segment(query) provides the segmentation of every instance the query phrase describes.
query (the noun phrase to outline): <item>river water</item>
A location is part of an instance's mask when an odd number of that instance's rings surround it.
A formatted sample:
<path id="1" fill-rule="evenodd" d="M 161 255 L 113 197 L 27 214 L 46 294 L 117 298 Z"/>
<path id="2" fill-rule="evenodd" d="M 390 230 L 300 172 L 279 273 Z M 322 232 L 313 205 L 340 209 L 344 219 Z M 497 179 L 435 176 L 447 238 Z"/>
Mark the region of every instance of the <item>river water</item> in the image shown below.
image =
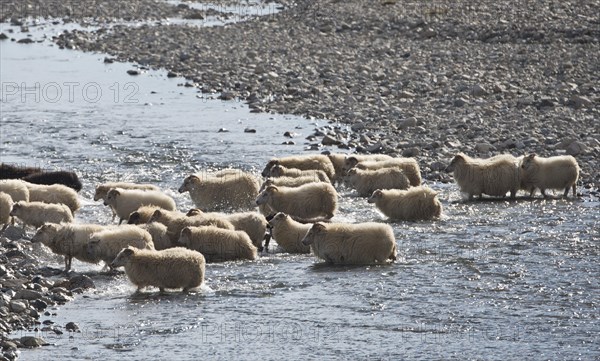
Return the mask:
<path id="1" fill-rule="evenodd" d="M 37 333 L 52 345 L 20 353 L 24 360 L 109 359 L 245 359 L 249 360 L 312 359 L 497 359 L 600 359 L 600 341 L 600 203 L 595 199 L 528 200 L 464 203 L 454 185 L 429 184 L 439 190 L 445 213 L 440 221 L 392 224 L 399 248 L 399 260 L 388 266 L 327 267 L 311 256 L 282 254 L 272 243 L 271 252 L 252 262 L 233 262 L 206 265 L 206 287 L 190 294 L 134 294 L 135 289 L 124 275 L 111 276 L 101 273 L 101 267 L 75 262 L 73 267 L 92 276 L 98 288 L 53 311 L 56 316 L 42 317 L 63 326 L 73 320 L 82 330 L 78 333 Z M 182 211 L 192 207 L 188 194 L 180 195 L 176 190 L 187 173 L 232 166 L 257 173 L 271 156 L 305 153 L 305 139 L 321 121 L 311 121 L 292 116 L 251 114 L 243 103 L 235 101 L 222 102 L 182 86 L 183 78 L 168 79 L 163 71 L 147 71 L 136 77 L 125 74 L 134 64 L 103 64 L 104 55 L 60 50 L 46 42 L 28 45 L 0 41 L 2 87 L 0 157 L 5 162 L 73 170 L 79 173 L 85 186 L 80 195 L 84 205 L 76 220 L 83 222 L 111 223 L 109 210 L 92 200 L 95 184 L 112 179 L 156 183 L 174 198 Z M 333 221 L 356 222 L 385 219 L 365 200 L 340 187 L 340 211 Z M 285 130 L 299 133 L 294 145 L 283 145 Z M 60 258 L 42 256 L 50 266 L 61 267 Z M 256 129 L 256 133 L 244 133 L 245 128 Z M 16 337 L 34 332 L 17 332 Z"/>

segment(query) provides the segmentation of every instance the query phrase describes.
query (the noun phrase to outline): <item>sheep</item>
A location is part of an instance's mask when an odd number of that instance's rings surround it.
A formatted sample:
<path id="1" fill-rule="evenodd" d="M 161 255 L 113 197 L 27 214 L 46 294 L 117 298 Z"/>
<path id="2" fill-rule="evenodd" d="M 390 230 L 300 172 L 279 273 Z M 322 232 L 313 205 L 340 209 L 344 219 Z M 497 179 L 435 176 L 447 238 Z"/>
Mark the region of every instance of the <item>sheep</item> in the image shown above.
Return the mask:
<path id="1" fill-rule="evenodd" d="M 404 172 L 404 171 L 398 168 L 384 168 L 376 170 L 363 170 L 356 168 L 352 168 L 348 172 L 345 178 L 345 181 L 358 192 L 359 196 L 364 197 L 368 197 L 377 189 L 405 189 L 409 187 L 409 181 Z"/>
<path id="2" fill-rule="evenodd" d="M 522 158 L 521 165 L 521 180 L 523 188 L 530 191 L 531 198 L 536 188 L 540 189 L 541 194 L 545 197 L 547 196 L 545 192 L 546 189 L 564 189 L 564 197 L 568 196 L 569 190 L 571 187 L 573 196 L 577 196 L 576 189 L 576 184 L 578 180 L 580 168 L 575 158 L 571 156 L 555 156 L 546 158 L 538 156 L 535 154 L 531 154 Z"/>
<path id="3" fill-rule="evenodd" d="M 329 154 L 327 155 L 334 167 L 335 171 L 335 176 L 334 180 L 337 182 L 340 182 L 345 174 L 346 174 L 345 169 L 346 158 L 350 155 L 342 153 L 335 153 L 333 154 Z M 392 157 L 387 155 L 378 154 L 370 155 L 360 155 L 356 154 L 351 156 L 355 157 L 359 161 L 381 161 L 385 160 L 392 159 Z"/>
<path id="4" fill-rule="evenodd" d="M 166 210 L 172 211 L 177 208 L 173 199 L 160 191 L 146 191 L 134 189 L 128 189 L 114 188 L 109 191 L 104 202 L 104 204 L 113 208 L 120 219 L 119 224 L 128 219 L 131 213 L 145 205 L 153 205 Z"/>
<path id="5" fill-rule="evenodd" d="M 69 223 L 73 221 L 73 216 L 69 208 L 63 204 L 51 204 L 40 202 L 26 202 L 20 201 L 13 204 L 12 210 L 10 212 L 10 216 L 17 218 L 23 222 L 23 229 L 27 224 L 37 228 L 47 223 Z"/>
<path id="6" fill-rule="evenodd" d="M 372 160 L 366 161 L 361 161 L 355 156 L 351 156 L 346 159 L 344 169 L 346 172 L 355 167 L 359 169 L 368 170 L 375 170 L 385 168 L 397 168 L 402 169 L 409 180 L 411 186 L 417 186 L 421 184 L 421 175 L 418 163 L 414 158 L 395 158 L 379 161 Z"/>
<path id="7" fill-rule="evenodd" d="M 208 263 L 230 261 L 243 259 L 250 260 L 255 260 L 257 257 L 257 248 L 253 245 L 251 240 L 247 234 L 243 231 L 227 230 L 211 226 L 202 226 L 198 227 L 184 227 L 178 240 L 178 244 L 183 245 L 188 248 L 202 253 Z"/>
<path id="8" fill-rule="evenodd" d="M 211 225 L 225 229 L 234 230 L 234 226 L 230 222 L 218 217 L 211 215 L 199 215 L 188 217 L 184 214 L 179 212 L 173 212 L 162 210 L 156 210 L 148 223 L 157 222 L 164 224 L 167 228 L 167 232 L 172 244 L 176 244 L 182 229 L 188 226 L 202 226 Z"/>
<path id="9" fill-rule="evenodd" d="M 150 286 L 158 287 L 161 293 L 168 289 L 177 289 L 182 288 L 183 292 L 201 286 L 204 281 L 205 265 L 205 258 L 201 253 L 180 247 L 167 249 L 158 251 L 154 250 L 137 249 L 133 247 L 129 247 L 122 250 L 112 262 L 110 267 L 115 268 L 123 266 L 130 281 L 137 286 L 137 292 L 142 291 L 145 287 Z"/>
<path id="10" fill-rule="evenodd" d="M 478 159 L 472 158 L 462 153 L 458 153 L 453 159 L 448 167 L 446 168 L 446 172 L 453 172 L 454 178 L 463 193 L 467 193 L 470 200 L 476 195 L 481 199 L 484 194 L 499 197 L 505 197 L 506 193 L 510 191 L 510 196 L 514 199 L 518 190 L 521 185 L 518 159 L 509 154 L 501 155 L 486 159 Z"/>
<path id="11" fill-rule="evenodd" d="M 60 184 L 68 187 L 78 192 L 82 189 L 82 184 L 78 177 L 76 173 L 72 172 L 64 171 L 51 171 L 47 172 L 34 173 L 29 175 L 22 178 L 22 180 L 32 183 L 36 184 L 47 185 Z"/>
<path id="12" fill-rule="evenodd" d="M 8 179 L 6 180 L 0 180 L 0 192 L 3 192 L 11 196 L 12 200 L 16 202 L 19 201 L 23 201 L 27 202 L 30 200 L 29 191 L 24 181 L 19 180 Z"/>
<path id="13" fill-rule="evenodd" d="M 142 206 L 130 214 L 128 218 L 128 224 L 140 224 L 147 223 L 150 219 L 156 210 L 161 209 L 160 207 L 154 206 Z"/>
<path id="14" fill-rule="evenodd" d="M 164 224 L 157 222 L 152 222 L 150 223 L 140 224 L 137 226 L 146 231 L 151 235 L 155 250 L 161 250 L 173 247 L 171 240 L 167 232 L 167 228 Z"/>
<path id="15" fill-rule="evenodd" d="M 3 232 L 9 225 L 12 218 L 10 214 L 13 205 L 13 201 L 10 195 L 4 192 L 0 192 L 0 223 L 3 227 L 2 226 L 1 232 Z"/>
<path id="16" fill-rule="evenodd" d="M 251 174 L 240 171 L 234 174 L 226 174 L 220 177 L 208 176 L 191 175 L 186 178 L 179 189 L 179 193 L 189 192 L 192 200 L 197 208 L 209 211 L 215 211 L 228 209 L 241 210 L 250 210 L 254 208 L 253 201 L 257 195 L 259 190 L 259 184 L 257 179 Z"/>
<path id="17" fill-rule="evenodd" d="M 145 191 L 160 191 L 160 188 L 154 185 L 148 184 L 141 184 L 125 182 L 108 182 L 101 184 L 97 185 L 94 196 L 94 201 L 102 200 L 106 200 L 106 197 L 109 191 L 114 188 L 127 189 L 135 189 Z"/>
<path id="18" fill-rule="evenodd" d="M 77 192 L 70 188 L 61 184 L 46 185 L 29 183 L 30 182 L 24 182 L 29 191 L 29 202 L 37 201 L 47 203 L 61 203 L 67 205 L 73 214 L 80 208 L 80 204 Z"/>
<path id="19" fill-rule="evenodd" d="M 292 156 L 280 158 L 274 158 L 269 161 L 261 173 L 263 177 L 268 177 L 271 169 L 276 165 L 280 165 L 289 168 L 296 168 L 302 170 L 323 170 L 331 182 L 335 176 L 335 170 L 333 164 L 327 156 L 319 154 L 318 155 L 314 155 Z"/>
<path id="20" fill-rule="evenodd" d="M 0 179 L 20 179 L 31 174 L 43 172 L 40 167 L 23 167 L 15 166 L 5 163 L 0 163 Z"/>
<path id="21" fill-rule="evenodd" d="M 310 253 L 310 247 L 302 244 L 302 240 L 312 226 L 311 224 L 304 224 L 296 221 L 286 214 L 279 211 L 269 222 L 272 236 L 280 247 L 286 252 L 291 253 Z"/>
<path id="22" fill-rule="evenodd" d="M 320 182 L 322 183 L 311 183 L 296 187 L 284 187 L 270 186 L 260 193 L 256 200 L 257 205 L 268 204 L 273 210 L 302 218 L 313 218 L 321 216 L 328 218 L 332 218 L 337 210 L 337 193 L 334 187 L 328 183 Z"/>
<path id="23" fill-rule="evenodd" d="M 46 224 L 39 228 L 37 232 L 31 240 L 31 242 L 40 242 L 51 249 L 55 253 L 64 256 L 65 268 L 65 272 L 68 272 L 71 268 L 73 256 L 80 261 L 97 264 L 99 259 L 90 257 L 87 251 L 87 245 L 91 235 L 105 228 L 104 226 L 93 224 L 80 224 L 68 223 L 66 224 Z"/>
<path id="24" fill-rule="evenodd" d="M 429 220 L 440 217 L 442 210 L 442 206 L 440 202 L 437 198 L 437 192 L 425 186 L 411 187 L 407 190 L 385 190 L 379 189 L 374 191 L 370 198 L 368 199 L 368 203 L 375 203 L 376 207 L 385 215 L 391 219 L 408 221 Z"/>
<path id="25" fill-rule="evenodd" d="M 314 255 L 331 264 L 362 264 L 385 263 L 389 260 L 395 261 L 397 252 L 395 239 L 391 226 L 384 224 L 371 222 L 358 224 L 334 223 L 329 224 L 318 222 L 313 225 L 301 241 L 305 245 L 311 245 Z"/>
<path id="26" fill-rule="evenodd" d="M 260 191 L 262 191 L 268 186 L 272 185 L 276 186 L 297 187 L 305 184 L 317 182 L 321 182 L 323 180 L 317 179 L 313 176 L 306 176 L 294 177 L 283 176 L 279 177 L 275 177 L 266 179 L 261 186 Z M 327 179 L 325 182 L 329 182 Z"/>
<path id="27" fill-rule="evenodd" d="M 90 258 L 103 260 L 109 267 L 111 263 L 122 249 L 130 246 L 142 249 L 146 249 L 155 250 L 150 233 L 143 229 L 134 225 L 124 225 L 117 227 L 109 227 L 92 234 L 88 243 L 88 254 Z"/>
<path id="28" fill-rule="evenodd" d="M 311 177 L 313 180 L 313 182 L 329 182 L 330 180 L 326 173 L 321 170 L 302 170 L 295 168 L 288 168 L 284 166 L 280 165 L 275 165 L 270 169 L 269 176 L 272 177 L 280 177 L 284 176 L 289 177 L 304 177 L 306 178 Z"/>
<path id="29" fill-rule="evenodd" d="M 264 215 L 256 212 L 240 212 L 242 213 L 224 214 L 215 214 L 214 217 L 221 217 L 225 220 L 229 221 L 233 225 L 234 229 L 246 232 L 259 251 L 263 250 L 262 242 L 265 238 L 265 235 L 267 231 L 267 221 Z M 191 209 L 185 216 L 211 215 L 198 209 Z"/>

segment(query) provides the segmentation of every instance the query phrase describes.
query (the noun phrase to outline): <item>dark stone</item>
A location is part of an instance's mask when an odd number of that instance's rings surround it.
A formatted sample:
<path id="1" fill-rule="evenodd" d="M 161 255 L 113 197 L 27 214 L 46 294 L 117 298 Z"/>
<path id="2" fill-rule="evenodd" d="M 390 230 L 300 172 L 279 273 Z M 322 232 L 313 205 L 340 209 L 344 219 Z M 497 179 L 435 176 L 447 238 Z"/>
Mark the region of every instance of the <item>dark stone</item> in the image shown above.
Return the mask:
<path id="1" fill-rule="evenodd" d="M 137 70 L 129 70 L 128 69 L 127 74 L 134 76 L 136 76 L 140 74 L 141 73 Z"/>
<path id="2" fill-rule="evenodd" d="M 31 336 L 23 336 L 25 337 L 21 337 L 20 342 L 24 347 L 29 347 L 33 348 L 34 347 L 38 347 L 48 345 L 48 344 L 44 339 Z"/>
<path id="3" fill-rule="evenodd" d="M 80 328 L 79 327 L 76 323 L 72 322 L 70 322 L 66 324 L 65 327 L 66 330 L 72 332 L 79 332 Z"/>
<path id="4" fill-rule="evenodd" d="M 17 43 L 24 44 L 29 44 L 33 43 L 33 40 L 29 38 L 23 38 L 25 39 L 21 39 L 17 41 Z"/>

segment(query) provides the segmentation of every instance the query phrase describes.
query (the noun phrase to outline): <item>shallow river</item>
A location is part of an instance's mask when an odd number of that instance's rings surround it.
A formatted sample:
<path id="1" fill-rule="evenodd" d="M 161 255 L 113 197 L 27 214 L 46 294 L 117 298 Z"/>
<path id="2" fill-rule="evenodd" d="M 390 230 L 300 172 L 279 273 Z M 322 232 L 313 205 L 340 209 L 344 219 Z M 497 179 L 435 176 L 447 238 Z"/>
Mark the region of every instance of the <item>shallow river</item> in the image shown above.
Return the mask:
<path id="1" fill-rule="evenodd" d="M 207 265 L 207 284 L 199 293 L 137 294 L 125 275 L 109 276 L 100 272 L 102 267 L 75 262 L 74 267 L 91 275 L 98 288 L 53 311 L 58 314 L 49 318 L 61 326 L 72 320 L 80 326 L 82 333 L 38 334 L 53 345 L 20 353 L 24 360 L 107 359 L 234 359 L 262 360 L 299 359 L 490 359 L 600 359 L 600 203 L 588 200 L 529 200 L 464 203 L 455 186 L 429 184 L 440 191 L 445 213 L 440 221 L 393 224 L 399 248 L 399 261 L 387 266 L 338 267 L 324 266 L 312 256 L 283 254 L 272 244 L 270 252 L 254 262 L 233 262 Z M 314 122 L 292 116 L 251 114 L 242 102 L 210 100 L 192 88 L 176 86 L 186 81 L 166 78 L 166 72 L 149 71 L 135 77 L 126 74 L 133 64 L 103 64 L 104 55 L 61 50 L 46 43 L 23 45 L 0 41 L 2 86 L 0 156 L 3 162 L 76 170 L 83 180 L 82 209 L 76 216 L 80 222 L 110 223 L 110 210 L 92 200 L 95 185 L 108 179 L 156 183 L 174 197 L 182 211 L 192 207 L 188 194 L 180 195 L 176 190 L 186 175 L 195 171 L 233 166 L 258 173 L 270 157 L 304 152 L 304 138 L 316 128 Z M 385 220 L 369 203 L 340 187 L 341 210 L 334 220 L 352 222 Z M 294 145 L 282 145 L 285 130 L 299 133 Z M 52 267 L 61 267 L 61 259 L 43 256 Z M 257 133 L 244 133 L 245 128 L 255 128 Z"/>

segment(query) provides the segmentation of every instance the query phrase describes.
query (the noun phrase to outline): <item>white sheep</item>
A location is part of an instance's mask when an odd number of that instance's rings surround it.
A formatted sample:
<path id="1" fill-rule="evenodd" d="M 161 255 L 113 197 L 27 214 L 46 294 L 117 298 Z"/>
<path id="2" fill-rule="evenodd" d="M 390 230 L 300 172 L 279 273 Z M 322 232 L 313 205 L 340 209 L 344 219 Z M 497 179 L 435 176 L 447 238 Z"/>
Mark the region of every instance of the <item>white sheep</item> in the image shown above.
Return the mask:
<path id="1" fill-rule="evenodd" d="M 10 213 L 13 205 L 13 201 L 10 195 L 4 192 L 0 192 L 0 225 L 2 225 L 2 231 L 4 231 L 9 225 L 11 221 L 11 217 Z"/>
<path id="2" fill-rule="evenodd" d="M 39 202 L 25 202 L 21 201 L 13 204 L 10 216 L 15 217 L 22 221 L 24 227 L 30 225 L 37 228 L 47 223 L 69 223 L 73 221 L 73 216 L 69 208 L 64 204 L 54 204 Z"/>
<path id="3" fill-rule="evenodd" d="M 140 228 L 147 231 L 152 237 L 152 241 L 156 250 L 161 250 L 173 247 L 173 245 L 169 236 L 167 227 L 163 224 L 158 222 L 150 222 L 152 223 L 137 224 Z"/>
<path id="4" fill-rule="evenodd" d="M 267 204 L 277 212 L 283 212 L 293 216 L 308 219 L 323 216 L 327 218 L 333 218 L 337 209 L 337 193 L 334 187 L 330 183 L 321 182 L 319 183 L 311 183 L 296 187 L 283 187 L 269 186 L 260 194 L 256 200 L 257 205 Z"/>
<path id="5" fill-rule="evenodd" d="M 26 185 L 26 183 L 20 180 L 10 179 L 2 179 L 0 182 L 0 192 L 4 192 L 10 196 L 14 202 L 22 201 L 29 202 L 29 190 Z"/>
<path id="6" fill-rule="evenodd" d="M 296 168 L 302 170 L 322 170 L 327 176 L 330 182 L 335 178 L 335 170 L 333 164 L 327 156 L 318 154 L 319 155 L 313 155 L 291 156 L 280 158 L 274 158 L 269 161 L 261 173 L 263 177 L 269 176 L 271 168 L 276 165 L 281 165 L 288 168 Z"/>
<path id="7" fill-rule="evenodd" d="M 409 181 L 404 172 L 404 171 L 398 168 L 385 168 L 374 170 L 364 170 L 356 168 L 352 168 L 348 172 L 344 179 L 352 188 L 356 190 L 361 197 L 368 197 L 377 189 L 406 189 L 410 186 Z"/>
<path id="8" fill-rule="evenodd" d="M 413 158 L 393 158 L 385 160 L 367 160 L 361 161 L 355 156 L 351 156 L 346 159 L 345 168 L 344 168 L 346 172 L 355 167 L 359 169 L 368 170 L 375 170 L 385 168 L 397 168 L 401 169 L 409 180 L 411 186 L 417 186 L 421 184 L 421 177 L 420 168 L 417 161 Z"/>
<path id="9" fill-rule="evenodd" d="M 29 191 L 29 202 L 35 202 L 33 201 L 55 204 L 59 204 L 61 203 L 67 205 L 73 214 L 80 208 L 80 204 L 77 192 L 73 189 L 64 185 L 60 184 L 44 185 L 25 182 L 25 184 Z"/>
<path id="10" fill-rule="evenodd" d="M 188 217 L 193 216 L 207 216 L 222 217 L 222 219 L 229 221 L 233 226 L 235 230 L 243 231 L 247 233 L 252 241 L 259 251 L 262 251 L 263 247 L 262 243 L 265 238 L 268 223 L 264 215 L 256 212 L 244 212 L 229 214 L 215 214 L 205 213 L 198 209 L 192 209 L 186 214 Z"/>
<path id="11" fill-rule="evenodd" d="M 140 224 L 147 223 L 153 215 L 155 211 L 162 208 L 155 206 L 142 206 L 130 214 L 128 218 L 128 224 Z"/>
<path id="12" fill-rule="evenodd" d="M 106 228 L 104 226 L 93 224 L 82 224 L 68 223 L 66 224 L 45 224 L 39 229 L 30 242 L 40 242 L 51 249 L 55 253 L 64 256 L 65 266 L 65 271 L 70 271 L 73 257 L 81 261 L 96 264 L 101 260 L 89 256 L 87 249 L 88 242 L 92 234 Z"/>
<path id="13" fill-rule="evenodd" d="M 302 241 L 303 245 L 311 245 L 314 255 L 332 264 L 362 264 L 385 263 L 389 260 L 395 260 L 397 252 L 396 243 L 391 225 L 370 222 L 357 224 L 335 223 L 319 223 L 312 226 Z"/>
<path id="14" fill-rule="evenodd" d="M 138 287 L 138 292 L 149 286 L 158 287 L 161 293 L 168 289 L 177 289 L 182 288 L 183 292 L 201 286 L 204 281 L 205 265 L 205 259 L 203 255 L 198 252 L 186 249 L 182 247 L 172 248 L 158 251 L 154 250 L 137 249 L 133 247 L 129 247 L 122 250 L 112 262 L 110 267 L 115 268 L 123 266 L 128 277 L 131 282 Z"/>
<path id="15" fill-rule="evenodd" d="M 104 204 L 112 207 L 120 218 L 119 224 L 128 219 L 131 213 L 137 210 L 142 206 L 147 205 L 147 206 L 151 205 L 159 207 L 163 209 L 171 211 L 177 209 L 173 199 L 167 195 L 159 191 L 147 191 L 115 188 L 109 191 L 104 202 Z"/>
<path id="16" fill-rule="evenodd" d="M 428 220 L 440 217 L 442 210 L 442 206 L 437 197 L 437 193 L 430 188 L 425 186 L 411 187 L 407 190 L 398 190 L 394 189 L 388 190 L 375 190 L 368 200 L 368 203 L 375 203 L 376 207 L 385 215 L 391 219 L 409 221 Z"/>
<path id="17" fill-rule="evenodd" d="M 258 193 L 259 189 L 259 184 L 257 179 L 252 174 L 239 171 L 234 174 L 225 174 L 221 177 L 201 175 L 191 175 L 186 178 L 179 189 L 179 193 L 189 192 L 192 200 L 197 208 L 209 211 L 215 211 L 229 209 L 238 210 L 250 210 L 255 207 L 253 201 Z"/>
<path id="18" fill-rule="evenodd" d="M 154 222 L 158 222 L 165 225 L 167 228 L 167 234 L 171 240 L 171 244 L 175 244 L 179 238 L 182 229 L 189 226 L 206 226 L 210 225 L 224 229 L 235 230 L 234 226 L 228 221 L 216 216 L 202 214 L 189 217 L 183 213 L 175 211 L 156 210 L 154 214 L 149 221 L 149 223 Z"/>
<path id="19" fill-rule="evenodd" d="M 152 241 L 152 237 L 149 232 L 135 225 L 124 225 L 116 227 L 109 227 L 92 234 L 88 243 L 88 253 L 91 259 L 99 259 L 103 261 L 110 267 L 110 264 L 115 258 L 121 250 L 130 246 L 142 249 L 148 249 L 155 250 L 154 245 Z"/>
<path id="20" fill-rule="evenodd" d="M 106 182 L 101 184 L 97 185 L 94 196 L 94 201 L 102 200 L 106 200 L 106 197 L 109 191 L 114 188 L 127 189 L 131 190 L 134 189 L 145 191 L 160 191 L 160 188 L 157 186 L 149 184 L 141 184 L 126 182 Z"/>
<path id="21" fill-rule="evenodd" d="M 455 181 L 463 192 L 468 194 L 470 200 L 475 194 L 481 199 L 483 194 L 498 197 L 504 197 L 509 191 L 511 198 L 515 198 L 517 192 L 521 185 L 520 174 L 517 158 L 508 154 L 495 156 L 487 159 L 480 159 L 472 158 L 462 153 L 458 153 L 453 159 L 450 164 L 446 169 L 447 172 L 453 172 Z"/>
<path id="22" fill-rule="evenodd" d="M 264 190 L 267 186 L 272 186 L 270 185 L 276 186 L 297 187 L 305 184 L 317 182 L 321 182 L 321 180 L 315 180 L 315 177 L 311 176 L 291 177 L 284 176 L 280 177 L 267 178 L 261 186 L 260 191 Z M 329 182 L 328 180 L 325 182 Z"/>
<path id="23" fill-rule="evenodd" d="M 253 245 L 251 240 L 247 234 L 243 231 L 227 230 L 211 226 L 203 226 L 199 227 L 185 227 L 181 232 L 178 244 L 197 251 L 203 254 L 207 262 L 221 262 L 244 259 L 253 260 L 257 259 L 257 248 Z"/>
<path id="24" fill-rule="evenodd" d="M 345 167 L 346 159 L 350 155 L 343 153 L 336 153 L 327 155 L 334 166 L 335 172 L 335 181 L 340 182 L 346 174 Z M 385 160 L 392 159 L 392 157 L 387 155 L 377 154 L 369 155 L 365 155 L 353 154 L 352 156 L 356 158 L 359 162 L 362 161 L 380 161 Z"/>
<path id="25" fill-rule="evenodd" d="M 275 165 L 270 169 L 269 176 L 272 177 L 293 177 L 312 178 L 314 182 L 330 182 L 330 179 L 324 171 L 311 169 L 312 170 L 302 170 L 295 168 L 288 168 L 284 166 L 280 165 Z"/>
<path id="26" fill-rule="evenodd" d="M 277 243 L 285 252 L 292 253 L 310 253 L 310 246 L 302 245 L 302 240 L 312 226 L 312 224 L 304 224 L 296 221 L 286 214 L 279 211 L 269 222 L 272 236 Z"/>
<path id="27" fill-rule="evenodd" d="M 563 197 L 567 197 L 571 187 L 573 196 L 576 196 L 576 186 L 579 176 L 580 169 L 576 159 L 572 156 L 567 155 L 563 156 L 555 156 L 546 158 L 538 156 L 535 154 L 531 154 L 522 158 L 521 165 L 521 177 L 522 187 L 530 191 L 530 198 L 537 187 L 545 198 L 546 196 L 545 189 L 564 189 Z"/>

